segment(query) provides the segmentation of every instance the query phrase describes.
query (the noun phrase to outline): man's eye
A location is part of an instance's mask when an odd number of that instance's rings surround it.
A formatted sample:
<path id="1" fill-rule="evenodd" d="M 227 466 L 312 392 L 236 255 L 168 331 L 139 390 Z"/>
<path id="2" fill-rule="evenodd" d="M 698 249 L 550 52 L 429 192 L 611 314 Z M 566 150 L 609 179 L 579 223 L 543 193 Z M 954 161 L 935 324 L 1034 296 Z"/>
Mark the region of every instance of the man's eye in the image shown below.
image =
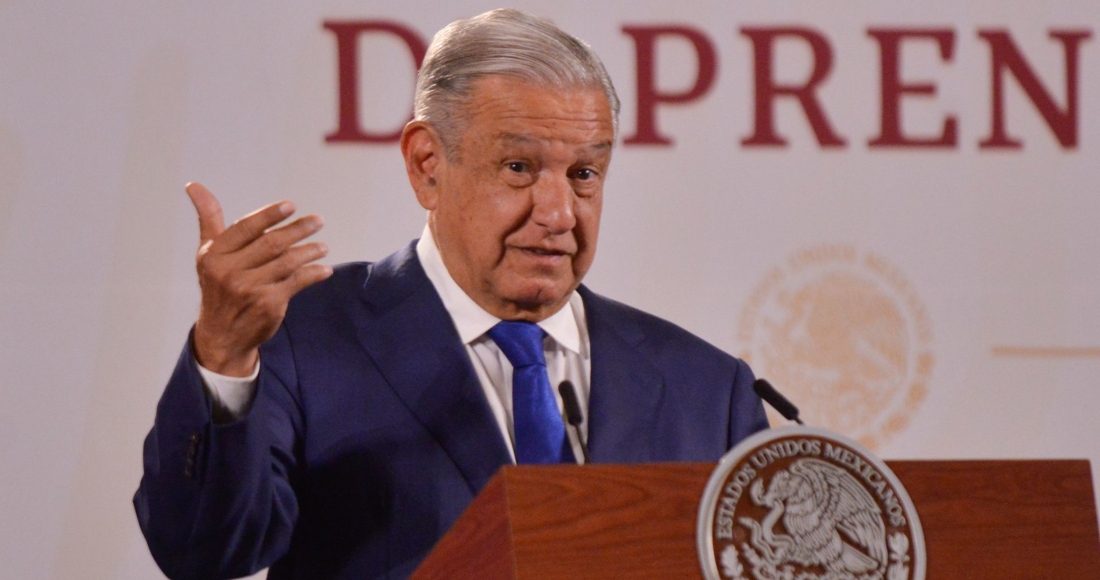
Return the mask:
<path id="1" fill-rule="evenodd" d="M 528 171 L 529 165 L 524 162 L 514 161 L 507 164 L 508 169 L 514 172 L 519 173 L 524 173 Z"/>
<path id="2" fill-rule="evenodd" d="M 573 173 L 573 178 L 579 180 L 587 180 L 595 178 L 596 175 L 594 171 L 590 169 L 579 169 Z"/>

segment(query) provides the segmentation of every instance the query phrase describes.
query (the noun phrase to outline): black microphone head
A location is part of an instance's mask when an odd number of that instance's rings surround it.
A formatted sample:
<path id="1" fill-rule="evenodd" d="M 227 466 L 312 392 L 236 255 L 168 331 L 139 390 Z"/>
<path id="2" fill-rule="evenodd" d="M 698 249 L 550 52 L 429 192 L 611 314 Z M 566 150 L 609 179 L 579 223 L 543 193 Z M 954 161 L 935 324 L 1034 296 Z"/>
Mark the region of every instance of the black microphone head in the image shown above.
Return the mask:
<path id="1" fill-rule="evenodd" d="M 575 427 L 580 425 L 583 421 L 583 417 L 575 391 L 574 387 L 570 381 L 566 380 L 559 384 L 559 392 L 562 398 L 566 418 L 569 424 Z"/>
<path id="2" fill-rule="evenodd" d="M 753 388 L 757 395 L 775 409 L 785 418 L 792 421 L 799 421 L 799 409 L 781 394 L 765 379 L 758 379 L 753 383 Z"/>

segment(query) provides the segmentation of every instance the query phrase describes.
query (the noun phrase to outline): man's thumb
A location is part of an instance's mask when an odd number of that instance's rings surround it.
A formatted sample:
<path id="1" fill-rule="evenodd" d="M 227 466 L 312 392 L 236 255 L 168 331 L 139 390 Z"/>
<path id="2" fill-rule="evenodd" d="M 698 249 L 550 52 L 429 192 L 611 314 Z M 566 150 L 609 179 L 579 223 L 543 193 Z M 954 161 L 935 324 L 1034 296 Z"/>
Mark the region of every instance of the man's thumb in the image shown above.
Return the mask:
<path id="1" fill-rule="evenodd" d="M 217 199 L 205 186 L 197 182 L 191 182 L 185 185 L 185 190 L 196 210 L 198 217 L 201 242 L 206 242 L 220 235 L 225 229 L 223 213 L 221 206 Z"/>

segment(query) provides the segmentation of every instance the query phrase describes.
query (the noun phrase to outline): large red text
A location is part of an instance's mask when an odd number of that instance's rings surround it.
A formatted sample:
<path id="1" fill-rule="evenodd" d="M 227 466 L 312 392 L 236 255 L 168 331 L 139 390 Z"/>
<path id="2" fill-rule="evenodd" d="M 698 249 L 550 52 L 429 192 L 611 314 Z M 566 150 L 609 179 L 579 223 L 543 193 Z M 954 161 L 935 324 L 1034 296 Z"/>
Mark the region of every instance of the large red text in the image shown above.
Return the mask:
<path id="1" fill-rule="evenodd" d="M 799 111 L 819 148 L 845 148 L 852 138 L 830 120 L 829 107 L 818 91 L 831 74 L 836 56 L 830 37 L 818 30 L 802 26 L 774 27 L 746 26 L 737 31 L 747 42 L 752 55 L 752 131 L 739 140 L 745 148 L 783 148 L 791 141 L 778 129 L 776 104 L 785 100 L 797 105 L 784 111 Z M 1021 149 L 1025 138 L 1011 132 L 1006 102 L 1006 83 L 1016 82 L 1061 149 L 1078 148 L 1080 45 L 1092 35 L 1088 29 L 1053 29 L 1048 31 L 1050 50 L 1059 52 L 1064 84 L 1054 87 L 1037 70 L 1006 29 L 980 29 L 964 38 L 987 47 L 990 78 L 987 132 L 978 142 L 979 149 Z M 708 98 L 718 76 L 718 51 L 714 42 L 700 29 L 683 25 L 624 25 L 621 32 L 634 43 L 636 83 L 634 131 L 622 141 L 628 146 L 672 146 L 675 136 L 659 127 L 658 112 L 661 108 L 682 106 Z M 914 98 L 935 99 L 938 86 L 931 81 L 902 78 L 902 52 L 914 44 L 932 43 L 945 67 L 953 62 L 961 34 L 950 28 L 870 28 L 866 29 L 867 41 L 873 43 L 879 55 L 878 133 L 867 137 L 867 148 L 953 149 L 959 146 L 959 118 L 946 113 L 938 124 L 912 134 L 904 131 L 905 102 Z M 326 21 L 323 26 L 335 36 L 338 94 L 336 129 L 324 137 L 330 143 L 394 143 L 400 138 L 400 131 L 371 132 L 361 126 L 359 91 L 367 87 L 360 77 L 359 39 L 372 34 L 390 35 L 406 45 L 416 63 L 422 62 L 428 44 L 418 32 L 401 23 L 377 20 Z M 687 41 L 696 65 L 693 80 L 686 89 L 672 91 L 659 89 L 658 52 L 662 40 Z M 796 43 L 804 49 L 811 62 L 810 74 L 800 82 L 780 82 L 776 73 L 776 50 L 779 42 Z"/>

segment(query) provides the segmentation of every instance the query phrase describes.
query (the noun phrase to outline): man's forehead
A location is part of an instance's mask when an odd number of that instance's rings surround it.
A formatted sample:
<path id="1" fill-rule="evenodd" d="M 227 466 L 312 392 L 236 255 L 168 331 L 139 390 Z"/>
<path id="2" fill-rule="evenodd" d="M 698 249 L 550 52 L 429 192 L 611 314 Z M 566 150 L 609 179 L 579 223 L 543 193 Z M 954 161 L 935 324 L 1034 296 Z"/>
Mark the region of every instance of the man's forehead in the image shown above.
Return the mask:
<path id="1" fill-rule="evenodd" d="M 523 134 L 505 130 L 501 130 L 494 133 L 491 137 L 496 141 L 506 145 L 523 146 L 536 146 L 546 144 L 556 140 L 548 137 L 537 137 L 533 135 Z M 609 138 L 597 141 L 573 143 L 577 149 L 590 150 L 595 153 L 606 150 L 611 150 L 613 143 Z"/>
<path id="2" fill-rule="evenodd" d="M 548 114 L 547 107 L 560 112 L 570 110 L 573 115 L 578 114 L 597 120 L 611 122 L 613 113 L 606 94 L 600 87 L 583 85 L 559 85 L 534 81 L 507 75 L 487 75 L 475 80 L 470 96 L 465 105 L 475 112 L 487 108 L 492 109 L 501 108 L 521 117 L 527 115 L 542 116 Z"/>

